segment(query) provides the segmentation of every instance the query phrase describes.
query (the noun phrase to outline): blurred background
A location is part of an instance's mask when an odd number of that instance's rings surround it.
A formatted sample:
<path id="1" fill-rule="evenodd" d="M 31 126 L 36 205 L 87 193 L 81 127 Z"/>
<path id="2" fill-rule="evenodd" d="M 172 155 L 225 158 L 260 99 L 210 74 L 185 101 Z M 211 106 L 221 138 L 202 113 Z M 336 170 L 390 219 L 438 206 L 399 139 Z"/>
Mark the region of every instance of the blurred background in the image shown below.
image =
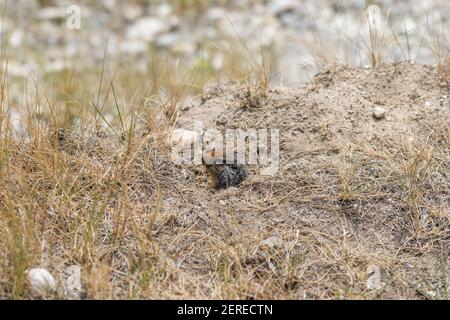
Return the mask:
<path id="1" fill-rule="evenodd" d="M 97 91 L 108 90 L 108 81 L 118 83 L 118 93 L 130 106 L 143 103 L 132 99 L 137 96 L 145 98 L 198 95 L 208 83 L 223 79 L 243 80 L 263 73 L 269 75 L 271 85 L 301 86 L 320 70 L 343 64 L 367 68 L 375 66 L 370 56 L 375 52 L 381 56 L 383 62 L 408 61 L 436 65 L 443 55 L 448 55 L 449 45 L 447 35 L 450 25 L 450 0 L 413 1 L 409 0 L 382 0 L 378 1 L 352 0 L 347 1 L 331 0 L 314 1 L 306 0 L 153 0 L 0 0 L 2 16 L 1 36 L 3 69 L 8 60 L 8 102 L 11 107 L 23 103 L 24 96 L 35 97 L 37 86 L 56 102 L 69 96 L 80 104 Z M 367 18 L 367 7 L 375 4 L 380 11 L 371 23 Z M 58 97 L 54 92 L 65 92 L 65 97 Z"/>

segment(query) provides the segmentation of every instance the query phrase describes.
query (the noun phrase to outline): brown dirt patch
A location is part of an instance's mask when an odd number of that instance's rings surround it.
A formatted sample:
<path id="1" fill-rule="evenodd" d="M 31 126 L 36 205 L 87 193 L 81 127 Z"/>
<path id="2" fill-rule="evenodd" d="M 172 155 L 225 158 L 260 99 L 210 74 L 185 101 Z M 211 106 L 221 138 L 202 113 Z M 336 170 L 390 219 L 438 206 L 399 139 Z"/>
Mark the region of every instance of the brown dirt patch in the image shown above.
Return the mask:
<path id="1" fill-rule="evenodd" d="M 300 88 L 280 88 L 262 92 L 253 91 L 251 101 L 245 88 L 236 83 L 221 84 L 211 89 L 202 103 L 181 115 L 178 125 L 191 130 L 192 120 L 202 120 L 205 127 L 212 126 L 223 130 L 227 128 L 279 128 L 281 137 L 280 146 L 281 165 L 279 173 L 272 177 L 259 176 L 257 169 L 243 186 L 223 191 L 202 190 L 198 197 L 205 201 L 207 220 L 199 230 L 218 239 L 225 246 L 219 249 L 235 270 L 230 275 L 233 285 L 247 280 L 244 292 L 232 297 L 300 298 L 311 297 L 319 298 L 348 297 L 418 298 L 428 294 L 438 297 L 445 296 L 443 286 L 448 274 L 448 254 L 450 199 L 449 90 L 440 86 L 436 69 L 426 66 L 402 63 L 366 70 L 343 67 L 318 74 L 308 86 Z M 381 267 L 382 290 L 366 290 L 366 269 L 371 263 Z M 387 110 L 385 118 L 376 121 L 371 111 L 377 105 Z M 283 240 L 273 248 L 261 247 L 261 241 L 271 237 Z M 212 244 L 199 242 L 193 251 L 203 255 Z M 216 253 L 203 259 L 213 261 Z"/>

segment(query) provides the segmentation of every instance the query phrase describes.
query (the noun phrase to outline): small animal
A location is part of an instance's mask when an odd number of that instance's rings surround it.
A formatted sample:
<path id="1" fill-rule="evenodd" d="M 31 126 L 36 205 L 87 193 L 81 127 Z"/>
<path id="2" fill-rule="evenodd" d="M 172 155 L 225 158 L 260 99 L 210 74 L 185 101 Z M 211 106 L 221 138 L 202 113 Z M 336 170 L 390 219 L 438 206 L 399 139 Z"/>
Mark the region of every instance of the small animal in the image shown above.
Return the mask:
<path id="1" fill-rule="evenodd" d="M 236 153 L 234 157 L 234 162 L 230 164 L 226 163 L 226 155 L 223 149 L 218 148 L 214 148 L 209 150 L 205 150 L 203 153 L 203 162 L 210 177 L 210 184 L 212 188 L 219 189 L 224 189 L 230 187 L 239 185 L 243 181 L 247 178 L 247 174 L 246 169 L 244 164 L 238 163 Z"/>

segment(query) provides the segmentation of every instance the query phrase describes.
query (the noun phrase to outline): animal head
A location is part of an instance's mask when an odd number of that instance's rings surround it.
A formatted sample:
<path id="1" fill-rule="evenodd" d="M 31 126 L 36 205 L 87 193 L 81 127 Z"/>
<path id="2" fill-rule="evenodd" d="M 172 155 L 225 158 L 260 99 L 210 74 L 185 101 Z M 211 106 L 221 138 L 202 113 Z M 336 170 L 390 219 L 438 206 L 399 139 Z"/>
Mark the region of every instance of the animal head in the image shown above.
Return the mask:
<path id="1" fill-rule="evenodd" d="M 218 147 L 213 147 L 209 149 L 208 149 L 203 152 L 203 156 L 202 159 L 204 164 L 221 164 L 225 162 L 225 153 L 223 149 Z"/>

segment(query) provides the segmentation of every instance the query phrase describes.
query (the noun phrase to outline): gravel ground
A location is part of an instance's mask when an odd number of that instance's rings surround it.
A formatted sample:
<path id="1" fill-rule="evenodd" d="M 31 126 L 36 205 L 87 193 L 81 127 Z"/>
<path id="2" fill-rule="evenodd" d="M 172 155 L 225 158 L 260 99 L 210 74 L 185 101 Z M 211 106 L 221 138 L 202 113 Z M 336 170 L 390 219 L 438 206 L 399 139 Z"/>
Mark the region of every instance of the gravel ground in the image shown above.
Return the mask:
<path id="1" fill-rule="evenodd" d="M 257 59 L 261 46 L 274 57 L 273 82 L 292 85 L 306 82 L 317 70 L 317 63 L 321 66 L 338 61 L 357 66 L 369 65 L 369 61 L 365 55 L 368 47 L 369 32 L 366 19 L 366 0 L 341 1 L 331 0 L 318 1 L 264 0 L 226 1 L 195 1 L 190 5 L 181 5 L 182 1 L 125 1 L 109 0 L 87 1 L 59 0 L 6 0 L 7 7 L 2 36 L 6 38 L 10 49 L 9 64 L 9 75 L 21 78 L 29 73 L 54 73 L 73 66 L 90 68 L 97 65 L 103 59 L 106 43 L 110 61 L 122 61 L 129 67 L 132 60 L 132 67 L 146 73 L 148 66 L 155 57 L 173 56 L 181 59 L 186 68 L 197 64 L 199 59 L 205 59 L 216 70 L 223 68 L 227 53 L 233 47 L 245 46 Z M 429 1 L 385 0 L 376 2 L 381 9 L 380 34 L 386 44 L 385 61 L 413 60 L 425 64 L 435 64 L 433 52 L 428 47 L 433 44 L 431 35 L 445 35 L 450 25 L 450 2 L 443 0 Z M 80 29 L 67 28 L 68 10 L 72 9 L 71 5 L 77 6 L 81 12 Z M 391 37 L 392 30 L 397 35 L 397 41 Z M 445 38 L 440 39 L 445 44 Z"/>

